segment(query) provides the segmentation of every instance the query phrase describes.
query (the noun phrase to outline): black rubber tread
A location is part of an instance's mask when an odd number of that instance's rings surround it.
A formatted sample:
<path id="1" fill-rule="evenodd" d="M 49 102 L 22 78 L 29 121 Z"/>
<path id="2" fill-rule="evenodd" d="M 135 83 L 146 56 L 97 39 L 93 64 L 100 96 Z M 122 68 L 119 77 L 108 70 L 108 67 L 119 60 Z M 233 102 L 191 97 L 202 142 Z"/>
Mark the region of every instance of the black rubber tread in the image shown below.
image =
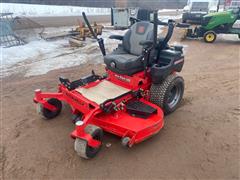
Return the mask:
<path id="1" fill-rule="evenodd" d="M 166 92 L 167 88 L 173 80 L 174 78 L 175 80 L 176 76 L 175 74 L 173 74 L 169 75 L 161 84 L 152 84 L 150 90 L 150 101 L 155 104 L 161 107 L 162 108 L 163 108 L 164 98 L 164 96 Z"/>
<path id="2" fill-rule="evenodd" d="M 47 119 L 52 119 L 59 115 L 62 109 L 62 105 L 61 101 L 55 98 L 50 98 L 52 99 L 48 99 L 47 102 L 52 105 L 56 107 L 57 109 L 56 111 L 52 111 L 46 108 L 42 107 L 42 115 Z"/>
<path id="3" fill-rule="evenodd" d="M 152 84 L 150 90 L 150 101 L 155 104 L 162 108 L 162 109 L 166 115 L 171 113 L 175 111 L 181 101 L 184 91 L 184 81 L 182 77 L 177 75 L 178 74 L 171 74 L 160 84 Z M 181 96 L 179 100 L 176 105 L 172 108 L 171 108 L 168 106 L 167 101 L 168 94 L 171 89 L 176 83 L 181 83 L 183 87 L 182 88 Z"/>
<path id="4" fill-rule="evenodd" d="M 205 31 L 203 38 L 206 43 L 212 43 L 216 40 L 217 36 L 217 34 L 213 31 L 207 31 L 206 33 Z M 214 35 L 214 39 L 211 41 L 207 41 L 207 39 L 206 38 L 209 33 L 213 33 Z"/>

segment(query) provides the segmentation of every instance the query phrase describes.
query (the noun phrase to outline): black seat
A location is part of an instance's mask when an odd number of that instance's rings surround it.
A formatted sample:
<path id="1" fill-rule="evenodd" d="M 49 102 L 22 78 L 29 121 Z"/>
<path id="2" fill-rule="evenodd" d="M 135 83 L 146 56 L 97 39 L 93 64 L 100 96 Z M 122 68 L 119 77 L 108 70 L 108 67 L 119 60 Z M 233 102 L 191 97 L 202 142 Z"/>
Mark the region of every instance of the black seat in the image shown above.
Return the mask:
<path id="1" fill-rule="evenodd" d="M 131 75 L 140 71 L 144 70 L 144 66 L 142 60 L 142 52 L 143 46 L 139 44 L 142 41 L 149 40 L 153 40 L 153 24 L 148 22 L 142 21 L 138 22 L 131 26 L 131 27 L 126 33 L 123 37 L 119 36 L 112 36 L 112 38 L 120 40 L 122 40 L 122 44 L 119 45 L 117 49 L 112 52 L 112 53 L 107 55 L 104 57 L 104 61 L 107 66 L 107 68 L 117 73 L 127 75 Z"/>

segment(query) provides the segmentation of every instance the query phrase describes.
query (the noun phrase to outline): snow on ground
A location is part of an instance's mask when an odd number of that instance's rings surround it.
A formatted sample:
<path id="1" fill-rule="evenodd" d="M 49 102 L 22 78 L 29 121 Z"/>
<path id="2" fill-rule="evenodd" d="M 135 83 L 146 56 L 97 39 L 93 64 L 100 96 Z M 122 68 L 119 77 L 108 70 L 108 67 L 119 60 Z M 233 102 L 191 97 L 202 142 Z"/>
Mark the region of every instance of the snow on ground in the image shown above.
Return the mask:
<path id="1" fill-rule="evenodd" d="M 180 20 L 182 17 L 181 13 L 180 15 L 162 15 L 158 16 L 159 19 L 164 22 L 168 22 L 169 19 L 176 20 Z"/>
<path id="2" fill-rule="evenodd" d="M 20 16 L 77 16 L 81 15 L 83 11 L 87 13 L 89 15 L 103 15 L 110 14 L 110 8 L 92 8 L 84 7 L 70 6 L 66 6 L 46 5 L 38 5 L 28 4 L 8 3 L 0 3 L 1 14 L 2 13 L 6 13 L 11 12 L 15 14 L 13 15 Z"/>
<path id="3" fill-rule="evenodd" d="M 184 10 L 180 9 L 161 9 L 163 10 L 158 10 L 158 18 L 163 21 L 166 22 L 170 19 L 177 20 L 181 19 L 182 17 L 182 11 Z"/>
<path id="4" fill-rule="evenodd" d="M 158 12 L 169 12 L 182 11 L 182 9 L 178 10 L 179 9 L 160 9 L 162 10 L 158 10 Z"/>
<path id="5" fill-rule="evenodd" d="M 233 24 L 233 28 L 240 28 L 240 20 L 238 20 Z"/>
<path id="6" fill-rule="evenodd" d="M 8 48 L 0 48 L 1 54 L 1 63 L 0 68 L 1 74 L 0 76 L 3 77 L 16 73 L 23 73 L 27 76 L 31 76 L 44 74 L 52 70 L 57 69 L 75 66 L 88 62 L 98 63 L 102 62 L 102 58 L 101 53 L 95 40 L 88 38 L 86 42 L 87 46 L 80 48 L 74 48 L 69 45 L 68 38 L 58 40 L 50 41 L 40 40 L 36 40 L 32 41 L 25 45 Z M 104 30 L 102 37 L 103 37 L 105 41 L 105 45 L 107 52 L 111 52 L 115 47 L 116 49 L 118 41 L 109 39 L 107 38 L 112 34 L 124 34 L 125 31 L 108 30 Z"/>
<path id="7" fill-rule="evenodd" d="M 218 34 L 217 39 L 218 40 L 222 41 L 226 41 L 239 42 L 239 39 L 237 34 Z"/>
<path id="8" fill-rule="evenodd" d="M 17 72 L 21 69 L 28 69 L 29 65 L 31 65 L 39 61 L 43 61 L 53 57 L 59 55 L 60 51 L 58 50 L 62 49 L 61 44 L 65 43 L 65 40 L 63 40 L 52 42 L 48 42 L 44 40 L 34 40 L 27 44 L 22 46 L 17 46 L 9 48 L 1 48 L 2 54 L 1 69 L 3 74 L 2 75 L 4 76 L 12 73 Z M 37 71 L 42 71 L 43 74 L 46 70 L 46 68 L 44 68 L 40 70 L 37 69 Z"/>

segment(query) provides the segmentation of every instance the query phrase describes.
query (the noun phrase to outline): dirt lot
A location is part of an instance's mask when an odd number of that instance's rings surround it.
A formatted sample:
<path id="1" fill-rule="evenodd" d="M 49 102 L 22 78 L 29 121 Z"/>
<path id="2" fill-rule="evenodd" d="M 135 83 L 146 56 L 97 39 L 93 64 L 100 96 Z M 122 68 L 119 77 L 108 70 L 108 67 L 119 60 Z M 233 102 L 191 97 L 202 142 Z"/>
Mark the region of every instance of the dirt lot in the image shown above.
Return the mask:
<path id="1" fill-rule="evenodd" d="M 71 117 L 69 107 L 65 106 L 61 115 L 55 119 L 50 121 L 43 120 L 37 115 L 32 101 L 34 89 L 41 87 L 42 90 L 56 90 L 59 74 L 72 79 L 77 78 L 89 72 L 93 68 L 99 72 L 104 69 L 96 65 L 86 65 L 49 72 L 45 75 L 25 78 L 20 74 L 2 79 L 1 100 L 1 135 L 2 139 L 1 148 L 1 169 L 2 175 L 0 179 L 94 179 L 210 179 L 239 179 L 240 164 L 239 151 L 239 118 L 240 114 L 239 97 L 239 80 L 240 42 L 220 39 L 213 44 L 207 44 L 200 41 L 182 41 L 186 45 L 185 64 L 182 74 L 185 80 L 186 88 L 183 102 L 178 110 L 165 118 L 165 127 L 159 134 L 144 142 L 129 149 L 123 148 L 120 144 L 120 139 L 110 134 L 105 134 L 103 148 L 96 158 L 91 160 L 80 159 L 73 150 L 73 141 L 69 136 L 70 132 L 74 129 L 74 125 L 70 122 Z M 177 32 L 172 42 L 179 40 Z M 110 142 L 112 146 L 108 149 L 105 144 Z"/>

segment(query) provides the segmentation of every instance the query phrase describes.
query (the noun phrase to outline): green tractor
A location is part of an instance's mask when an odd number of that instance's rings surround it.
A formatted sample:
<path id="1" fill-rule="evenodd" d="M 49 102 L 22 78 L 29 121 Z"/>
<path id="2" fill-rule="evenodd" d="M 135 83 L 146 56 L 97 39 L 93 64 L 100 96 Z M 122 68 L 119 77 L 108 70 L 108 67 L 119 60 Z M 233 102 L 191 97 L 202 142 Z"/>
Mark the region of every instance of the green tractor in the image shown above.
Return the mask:
<path id="1" fill-rule="evenodd" d="M 217 38 L 217 34 L 238 34 L 239 39 L 240 37 L 240 28 L 234 28 L 233 26 L 236 21 L 240 19 L 240 8 L 236 8 L 238 9 L 234 9 L 226 11 L 213 13 L 208 14 L 204 16 L 203 17 L 201 25 L 197 27 L 193 28 L 188 28 L 186 32 L 186 37 L 189 38 L 203 38 L 205 42 L 209 43 L 213 43 L 216 39 Z"/>

